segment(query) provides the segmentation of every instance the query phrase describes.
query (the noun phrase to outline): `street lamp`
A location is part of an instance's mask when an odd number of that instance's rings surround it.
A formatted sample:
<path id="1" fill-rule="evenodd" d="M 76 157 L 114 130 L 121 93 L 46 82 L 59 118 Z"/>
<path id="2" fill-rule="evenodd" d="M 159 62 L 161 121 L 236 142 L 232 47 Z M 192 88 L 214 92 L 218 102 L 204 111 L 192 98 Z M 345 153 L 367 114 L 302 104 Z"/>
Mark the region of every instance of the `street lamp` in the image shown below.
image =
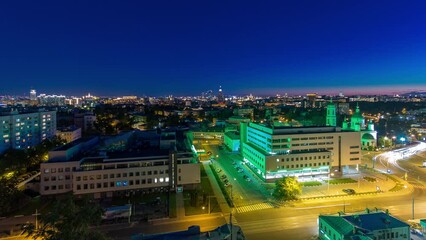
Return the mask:
<path id="1" fill-rule="evenodd" d="M 329 173 L 331 174 L 328 174 L 329 179 L 328 180 L 328 192 L 327 190 L 329 196 L 330 181 L 330 178 L 334 176 L 334 173 Z"/>

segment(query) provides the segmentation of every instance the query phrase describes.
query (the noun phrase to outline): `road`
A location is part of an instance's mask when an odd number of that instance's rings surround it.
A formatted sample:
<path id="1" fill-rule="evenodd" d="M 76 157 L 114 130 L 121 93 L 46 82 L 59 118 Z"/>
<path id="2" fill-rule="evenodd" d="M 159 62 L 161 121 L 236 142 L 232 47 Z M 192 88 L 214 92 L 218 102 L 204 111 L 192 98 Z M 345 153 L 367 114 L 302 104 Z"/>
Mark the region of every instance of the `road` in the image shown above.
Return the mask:
<path id="1" fill-rule="evenodd" d="M 226 150 L 220 149 L 218 144 L 210 144 L 203 146 L 207 152 L 212 152 L 211 156 L 214 157 L 213 164 L 215 167 L 221 169 L 219 176 L 225 174 L 233 187 L 233 196 L 235 207 L 241 207 L 259 204 L 267 202 L 268 198 L 268 194 L 261 182 L 243 163 L 241 155 L 235 153 L 231 153 Z M 243 172 L 238 172 L 237 167 L 241 168 Z M 245 175 L 250 181 L 244 178 Z M 223 184 L 221 181 L 219 184 Z"/>

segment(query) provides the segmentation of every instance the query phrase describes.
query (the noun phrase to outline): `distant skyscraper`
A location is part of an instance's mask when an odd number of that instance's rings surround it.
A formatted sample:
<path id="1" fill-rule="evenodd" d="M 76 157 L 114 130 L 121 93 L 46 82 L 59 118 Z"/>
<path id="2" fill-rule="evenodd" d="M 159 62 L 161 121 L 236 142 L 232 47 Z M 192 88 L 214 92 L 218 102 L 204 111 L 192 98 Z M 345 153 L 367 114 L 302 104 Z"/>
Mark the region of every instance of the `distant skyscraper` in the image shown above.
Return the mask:
<path id="1" fill-rule="evenodd" d="M 33 101 L 37 100 L 36 91 L 37 90 L 31 89 L 30 92 L 30 100 Z"/>
<path id="2" fill-rule="evenodd" d="M 221 86 L 220 86 L 217 98 L 218 98 L 218 102 L 224 102 L 224 97 Z"/>

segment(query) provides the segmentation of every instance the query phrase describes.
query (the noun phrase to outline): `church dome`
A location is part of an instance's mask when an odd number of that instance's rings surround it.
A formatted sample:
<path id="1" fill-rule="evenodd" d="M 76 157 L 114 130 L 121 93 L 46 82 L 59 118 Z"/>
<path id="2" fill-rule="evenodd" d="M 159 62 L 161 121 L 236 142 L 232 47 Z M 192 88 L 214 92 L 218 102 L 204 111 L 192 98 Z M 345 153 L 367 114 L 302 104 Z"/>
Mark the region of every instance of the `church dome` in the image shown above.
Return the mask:
<path id="1" fill-rule="evenodd" d="M 365 140 L 375 140 L 374 136 L 369 133 L 365 133 L 364 135 L 363 133 L 362 139 Z"/>

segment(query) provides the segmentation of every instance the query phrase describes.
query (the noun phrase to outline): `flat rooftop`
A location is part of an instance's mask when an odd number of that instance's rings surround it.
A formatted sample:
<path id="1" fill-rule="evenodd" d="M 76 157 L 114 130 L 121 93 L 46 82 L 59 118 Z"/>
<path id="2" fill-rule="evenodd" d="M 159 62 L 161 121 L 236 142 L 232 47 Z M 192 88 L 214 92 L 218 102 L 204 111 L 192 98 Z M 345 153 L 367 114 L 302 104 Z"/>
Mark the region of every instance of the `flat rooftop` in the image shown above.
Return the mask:
<path id="1" fill-rule="evenodd" d="M 64 145 L 59 147 L 52 150 L 50 151 L 65 151 L 73 147 L 82 143 L 87 142 L 91 140 L 96 137 L 84 137 L 86 138 L 81 138 Z"/>

